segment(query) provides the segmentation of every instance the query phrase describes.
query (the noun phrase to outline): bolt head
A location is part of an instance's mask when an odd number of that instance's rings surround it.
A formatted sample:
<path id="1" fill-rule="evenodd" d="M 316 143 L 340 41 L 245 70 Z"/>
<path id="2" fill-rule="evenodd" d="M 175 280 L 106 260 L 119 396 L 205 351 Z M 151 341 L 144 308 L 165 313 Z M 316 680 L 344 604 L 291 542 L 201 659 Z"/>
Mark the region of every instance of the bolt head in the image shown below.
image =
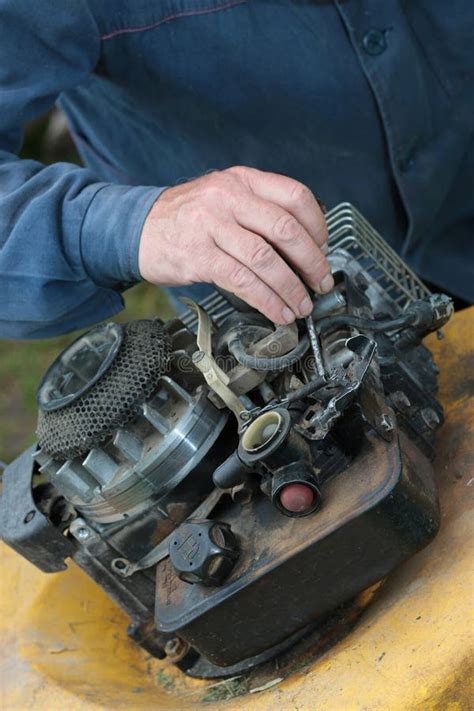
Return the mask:
<path id="1" fill-rule="evenodd" d="M 180 645 L 180 641 L 177 637 L 173 639 L 169 640 L 166 643 L 165 647 L 165 651 L 167 655 L 174 655 L 179 649 Z"/>
<path id="2" fill-rule="evenodd" d="M 406 394 L 402 391 L 396 391 L 392 394 L 391 398 L 395 406 L 402 412 L 406 411 L 410 408 L 411 404 L 409 399 Z"/>
<path id="3" fill-rule="evenodd" d="M 164 649 L 165 653 L 170 660 L 176 662 L 183 658 L 188 651 L 189 647 L 188 643 L 181 639 L 177 637 L 171 639 L 166 642 Z"/>
<path id="4" fill-rule="evenodd" d="M 426 408 L 421 411 L 421 415 L 423 420 L 427 427 L 433 430 L 440 425 L 440 418 L 436 412 L 431 408 Z"/>
<path id="5" fill-rule="evenodd" d="M 254 496 L 254 491 L 252 486 L 246 483 L 245 483 L 234 486 L 231 491 L 231 494 L 233 501 L 241 505 L 247 505 L 253 500 Z"/>

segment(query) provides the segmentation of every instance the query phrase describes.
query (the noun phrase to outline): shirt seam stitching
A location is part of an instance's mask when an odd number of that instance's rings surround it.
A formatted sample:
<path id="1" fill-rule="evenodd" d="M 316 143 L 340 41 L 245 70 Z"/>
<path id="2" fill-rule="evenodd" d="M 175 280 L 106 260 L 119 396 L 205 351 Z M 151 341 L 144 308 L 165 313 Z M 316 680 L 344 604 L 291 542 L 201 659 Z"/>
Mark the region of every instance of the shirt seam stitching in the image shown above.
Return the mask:
<path id="1" fill-rule="evenodd" d="M 158 28 L 159 26 L 177 19 L 187 17 L 213 13 L 219 11 L 229 9 L 235 6 L 246 4 L 249 0 L 233 0 L 220 6 L 203 8 L 199 10 L 193 10 L 185 11 L 169 15 L 156 22 L 140 27 L 127 27 L 107 33 L 100 37 L 103 42 L 124 34 L 129 34 L 138 33 Z"/>

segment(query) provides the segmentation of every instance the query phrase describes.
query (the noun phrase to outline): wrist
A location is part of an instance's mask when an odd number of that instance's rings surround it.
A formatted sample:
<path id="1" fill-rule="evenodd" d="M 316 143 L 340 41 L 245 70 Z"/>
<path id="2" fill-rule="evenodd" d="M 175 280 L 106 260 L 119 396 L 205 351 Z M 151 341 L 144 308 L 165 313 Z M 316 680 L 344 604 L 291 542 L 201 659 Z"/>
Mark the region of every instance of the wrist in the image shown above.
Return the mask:
<path id="1" fill-rule="evenodd" d="M 156 284 L 169 284 L 174 283 L 173 279 L 169 280 L 165 265 L 168 260 L 163 258 L 164 256 L 171 257 L 172 245 L 167 243 L 172 233 L 171 224 L 173 220 L 173 192 L 180 189 L 177 187 L 165 187 L 151 206 L 143 222 L 137 250 L 137 270 L 140 279 Z"/>

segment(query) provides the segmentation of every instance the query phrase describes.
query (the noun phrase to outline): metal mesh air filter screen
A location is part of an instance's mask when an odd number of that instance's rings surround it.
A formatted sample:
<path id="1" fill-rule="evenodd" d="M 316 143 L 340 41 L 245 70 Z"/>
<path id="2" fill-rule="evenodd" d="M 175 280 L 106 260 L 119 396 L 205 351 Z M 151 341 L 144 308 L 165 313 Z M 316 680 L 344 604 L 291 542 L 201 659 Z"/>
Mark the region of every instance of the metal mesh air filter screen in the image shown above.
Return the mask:
<path id="1" fill-rule="evenodd" d="M 56 460 L 64 460 L 84 455 L 92 448 L 100 445 L 117 429 L 122 427 L 129 422 L 137 415 L 142 403 L 150 397 L 157 386 L 160 378 L 166 371 L 171 348 L 170 341 L 161 324 L 154 320 L 138 320 L 125 324 L 123 341 L 110 367 L 91 389 L 76 400 L 60 409 L 49 412 L 39 412 L 37 434 L 40 447 Z"/>

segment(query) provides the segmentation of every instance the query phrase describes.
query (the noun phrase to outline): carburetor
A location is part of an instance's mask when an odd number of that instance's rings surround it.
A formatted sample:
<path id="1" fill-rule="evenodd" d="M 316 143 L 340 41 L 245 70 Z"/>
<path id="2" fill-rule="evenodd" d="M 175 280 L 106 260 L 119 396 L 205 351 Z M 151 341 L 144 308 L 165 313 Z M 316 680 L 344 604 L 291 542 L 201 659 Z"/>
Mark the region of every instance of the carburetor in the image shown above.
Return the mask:
<path id="1" fill-rule="evenodd" d="M 4 541 L 46 573 L 61 571 L 70 557 L 131 616 L 130 635 L 155 656 L 167 656 L 189 675 L 200 677 L 233 675 L 269 660 L 315 629 L 328 614 L 385 575 L 432 540 L 439 526 L 438 500 L 431 467 L 434 433 L 444 417 L 436 396 L 436 367 L 422 340 L 427 333 L 440 329 L 454 311 L 449 297 L 431 293 L 352 206 L 344 203 L 328 213 L 329 259 L 335 280 L 333 292 L 315 299 L 312 316 L 289 326 L 276 326 L 232 295 L 215 292 L 198 303 L 186 299 L 186 313 L 165 323 L 155 319 L 101 325 L 82 335 L 59 356 L 46 373 L 38 391 L 38 441 L 5 470 L 0 517 L 0 533 Z"/>

